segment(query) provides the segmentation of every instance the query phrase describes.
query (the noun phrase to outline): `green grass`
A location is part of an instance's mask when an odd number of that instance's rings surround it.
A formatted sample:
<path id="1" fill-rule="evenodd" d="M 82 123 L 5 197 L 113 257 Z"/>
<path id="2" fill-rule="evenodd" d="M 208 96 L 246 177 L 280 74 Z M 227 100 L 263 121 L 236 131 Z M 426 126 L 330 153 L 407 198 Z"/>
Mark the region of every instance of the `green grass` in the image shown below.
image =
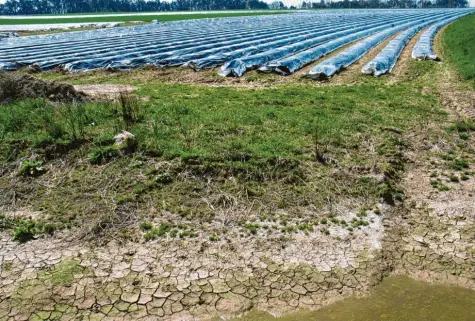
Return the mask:
<path id="1" fill-rule="evenodd" d="M 45 224 L 53 224 L 54 228 L 77 227 L 93 235 L 119 226 L 122 237 L 144 230 L 138 237 L 154 240 L 163 237 L 189 237 L 188 232 L 178 234 L 173 226 L 168 230 L 158 228 L 162 223 L 187 225 L 191 234 L 214 238 L 216 231 L 213 225 L 217 219 L 243 229 L 245 237 L 267 233 L 263 225 L 257 230 L 253 216 L 261 218 L 284 233 L 310 232 L 306 227 L 322 220 L 321 213 L 331 204 L 351 202 L 358 208 L 372 209 L 383 198 L 387 201 L 404 198 L 397 187 L 398 174 L 404 169 L 403 150 L 409 147 L 403 136 L 416 128 L 426 128 L 427 124 L 442 124 L 448 119 L 440 108 L 439 97 L 426 89 L 437 86 L 432 80 L 437 71 L 437 65 L 430 61 L 412 61 L 409 66 L 412 71 L 404 81 L 391 82 L 386 78 L 364 77 L 361 82 L 339 85 L 314 86 L 311 81 L 296 79 L 284 84 L 277 82 L 280 78 L 252 73 L 241 82 L 257 85 L 257 88 L 206 86 L 165 82 L 180 74 L 180 70 L 152 71 L 144 69 L 121 73 L 97 72 L 78 74 L 44 73 L 41 78 L 94 84 L 112 83 L 133 85 L 139 87 L 135 94 L 146 99 L 122 99 L 123 103 L 54 104 L 43 100 L 19 100 L 0 108 L 0 163 L 8 174 L 0 178 L 0 205 L 8 210 L 12 200 L 5 191 L 13 190 L 29 198 L 16 204 L 45 214 Z M 43 162 L 41 176 L 19 174 L 19 159 L 32 162 Z M 113 137 L 124 130 L 131 132 L 135 139 L 120 146 L 115 145 Z M 214 72 L 204 72 L 199 77 L 215 84 Z M 61 180 L 61 184 L 37 184 L 53 180 Z M 236 210 L 247 214 L 242 217 L 233 217 Z M 367 223 L 358 219 L 357 227 L 364 228 Z M 327 224 L 335 224 L 336 218 L 324 219 Z M 153 222 L 153 226 L 141 226 L 139 222 Z M 135 215 L 122 217 L 124 212 Z"/>
<path id="2" fill-rule="evenodd" d="M 37 147 L 51 143 L 64 144 L 87 140 L 101 146 L 110 144 L 114 135 L 126 128 L 137 137 L 140 150 L 151 151 L 166 158 L 199 159 L 216 163 L 223 162 L 250 163 L 282 158 L 300 160 L 311 160 L 316 138 L 319 145 L 333 145 L 334 151 L 355 150 L 364 139 L 384 135 L 381 128 L 392 127 L 404 130 L 434 113 L 435 99 L 419 96 L 417 89 L 404 85 L 385 87 L 369 86 L 314 88 L 283 86 L 273 89 L 245 90 L 234 88 L 217 88 L 175 84 L 154 83 L 143 87 L 139 93 L 152 99 L 149 103 L 140 103 L 140 113 L 144 115 L 143 120 L 127 125 L 119 106 L 106 104 L 91 104 L 83 106 L 64 106 L 60 108 L 41 100 L 20 101 L 0 110 L 0 140 L 5 141 L 28 141 Z M 349 161 L 363 164 L 365 156 Z"/>
<path id="3" fill-rule="evenodd" d="M 470 81 L 475 89 L 475 14 L 471 14 L 471 15 L 464 17 L 450 25 L 446 30 L 443 36 L 443 43 L 445 47 L 450 49 L 445 51 L 446 58 L 450 63 L 454 65 L 463 78 Z"/>
<path id="4" fill-rule="evenodd" d="M 130 15 L 132 12 L 119 11 L 115 12 L 88 12 L 78 13 L 56 14 L 36 14 L 31 16 L 39 16 L 37 17 L 46 16 L 56 16 L 60 17 L 65 15 L 70 16 L 94 15 Z M 210 10 L 208 14 L 216 14 L 220 13 L 225 14 L 230 12 L 228 11 L 234 11 L 237 13 L 249 13 L 248 9 L 233 9 L 231 10 L 226 9 L 222 10 Z M 272 10 L 274 9 L 255 9 L 255 11 L 264 12 L 268 11 L 271 12 L 292 12 L 291 10 L 283 9 L 285 10 L 278 9 Z M 152 14 L 162 13 L 162 12 L 152 11 L 141 11 L 140 14 L 147 14 L 154 15 Z M 193 11 L 174 11 L 175 14 L 187 14 Z M 163 12 L 164 13 L 171 13 L 169 12 Z"/>
<path id="5" fill-rule="evenodd" d="M 51 104 L 43 100 L 20 100 L 0 109 L 0 162 L 6 166 L 18 159 L 28 159 L 33 152 L 46 170 L 40 178 L 44 182 L 54 177 L 63 177 L 62 183 L 51 190 L 45 184 L 31 190 L 31 185 L 38 177 L 17 175 L 20 181 L 12 182 L 18 193 L 32 194 L 27 205 L 34 210 L 50 214 L 46 222 L 60 228 L 74 226 L 91 231 L 102 231 L 114 225 L 122 209 L 133 210 L 137 221 L 130 225 L 139 230 L 140 222 L 151 221 L 149 206 L 169 213 L 176 223 L 183 220 L 200 235 L 213 223 L 215 216 L 231 207 L 254 207 L 250 213 L 273 219 L 283 209 L 288 217 L 280 218 L 293 228 L 321 219 L 306 216 L 311 207 L 323 208 L 329 201 L 355 200 L 360 208 L 377 203 L 381 197 L 398 191 L 391 185 L 402 165 L 398 155 L 406 144 L 398 132 L 407 132 L 428 122 L 446 119 L 439 109 L 437 96 L 421 95 L 422 88 L 428 85 L 418 77 L 426 77 L 434 70 L 424 61 L 418 76 L 406 82 L 387 85 L 384 79 L 372 79 L 356 85 L 316 87 L 293 83 L 258 89 L 231 87 L 211 87 L 187 84 L 164 83 L 139 70 L 128 73 L 94 73 L 82 75 L 77 81 L 95 83 L 111 82 L 132 84 L 139 87 L 137 94 L 148 100 L 127 100 L 131 105 L 126 108 L 116 103 L 97 103 L 80 106 Z M 115 146 L 113 137 L 125 128 L 135 136 L 134 141 L 122 146 Z M 152 229 L 142 238 L 153 239 L 173 232 Z M 389 178 L 381 183 L 368 175 L 373 171 L 385 174 Z M 325 163 L 318 157 L 319 153 L 329 156 L 334 162 Z M 244 222 L 229 217 L 231 224 L 244 224 L 248 217 L 243 217 Z M 44 74 L 46 78 L 61 78 L 61 75 Z M 124 228 L 121 233 L 129 236 L 132 229 Z M 6 178 L 3 185 L 7 190 L 12 187 Z M 107 186 L 102 192 L 90 186 Z M 209 199 L 212 209 L 203 199 Z M 65 170 L 63 160 L 69 165 Z"/>
<path id="6" fill-rule="evenodd" d="M 66 18 L 62 18 L 59 16 L 56 18 L 34 19 L 0 19 L 0 25 L 27 24 L 42 24 L 65 23 L 84 23 L 107 22 L 119 22 L 142 21 L 149 22 L 153 20 L 156 20 L 160 22 L 167 22 L 172 21 L 196 19 L 212 18 L 235 17 L 254 16 L 276 14 L 285 14 L 282 12 L 263 12 L 249 13 L 243 12 L 241 13 L 221 13 L 199 14 L 184 14 L 162 15 L 135 15 L 128 16 L 120 15 L 118 16 L 114 15 L 102 17 L 88 17 Z"/>

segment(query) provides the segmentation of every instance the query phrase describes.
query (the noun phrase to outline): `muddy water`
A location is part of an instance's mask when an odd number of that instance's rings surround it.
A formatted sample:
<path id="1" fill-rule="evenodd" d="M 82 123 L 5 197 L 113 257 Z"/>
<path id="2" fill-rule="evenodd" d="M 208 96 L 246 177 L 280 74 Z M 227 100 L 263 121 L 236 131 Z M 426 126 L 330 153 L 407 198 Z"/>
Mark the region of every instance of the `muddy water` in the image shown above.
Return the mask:
<path id="1" fill-rule="evenodd" d="M 263 312 L 252 312 L 245 316 L 233 321 L 270 321 L 274 320 L 285 321 L 446 321 L 475 321 L 475 292 L 464 288 L 452 286 L 436 285 L 411 279 L 403 276 L 394 276 L 384 280 L 381 284 L 377 286 L 369 296 L 362 298 L 349 298 L 314 312 L 305 311 L 277 318 Z"/>

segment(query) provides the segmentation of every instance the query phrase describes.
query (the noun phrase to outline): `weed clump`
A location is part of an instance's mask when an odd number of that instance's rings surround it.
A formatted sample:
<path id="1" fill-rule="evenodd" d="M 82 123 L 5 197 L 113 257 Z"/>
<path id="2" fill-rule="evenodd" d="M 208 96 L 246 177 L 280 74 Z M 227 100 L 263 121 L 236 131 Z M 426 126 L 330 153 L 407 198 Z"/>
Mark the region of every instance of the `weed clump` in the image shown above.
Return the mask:
<path id="1" fill-rule="evenodd" d="M 24 161 L 21 165 L 19 173 L 19 175 L 27 177 L 37 177 L 43 175 L 46 171 L 43 166 L 42 168 L 43 163 L 40 161 Z"/>
<path id="2" fill-rule="evenodd" d="M 404 200 L 404 194 L 400 192 L 398 192 L 394 194 L 394 199 L 401 202 Z"/>
<path id="3" fill-rule="evenodd" d="M 466 133 L 460 133 L 459 136 L 459 138 L 466 141 L 467 140 L 469 140 L 470 136 Z"/>
<path id="4" fill-rule="evenodd" d="M 121 92 L 119 96 L 119 105 L 122 118 L 126 128 L 128 130 L 136 123 L 140 121 L 142 117 L 139 100 L 135 97 L 131 95 L 126 92 Z"/>
<path id="5" fill-rule="evenodd" d="M 467 161 L 460 159 L 455 159 L 450 166 L 452 169 L 460 171 L 464 169 L 470 168 L 469 167 L 469 163 Z"/>
<path id="6" fill-rule="evenodd" d="M 366 217 L 367 215 L 367 213 L 365 209 L 361 209 L 357 214 L 358 217 Z"/>
<path id="7" fill-rule="evenodd" d="M 153 228 L 153 224 L 150 222 L 143 222 L 141 223 L 140 224 L 140 229 L 143 231 L 148 231 L 152 229 Z"/>
<path id="8" fill-rule="evenodd" d="M 11 218 L 4 215 L 0 213 L 0 230 L 12 230 L 13 239 L 20 243 L 24 243 L 29 241 L 35 238 L 35 236 L 42 234 L 47 234 L 52 235 L 56 229 L 56 226 L 52 223 L 48 223 L 37 221 L 30 219 L 19 218 L 17 217 Z"/>
<path id="9" fill-rule="evenodd" d="M 244 225 L 245 229 L 247 229 L 249 233 L 253 234 L 253 235 L 257 234 L 258 231 L 260 227 L 258 224 L 248 223 Z"/>
<path id="10" fill-rule="evenodd" d="M 167 223 L 162 223 L 159 228 L 152 229 L 145 234 L 144 237 L 145 240 L 148 241 L 163 237 L 167 235 L 171 228 L 169 224 Z"/>
<path id="11" fill-rule="evenodd" d="M 192 230 L 187 228 L 189 227 L 178 226 L 179 229 L 184 229 L 180 232 L 175 228 L 174 230 L 174 225 L 166 222 L 160 224 L 159 228 L 153 228 L 147 229 L 151 226 L 149 224 L 145 224 L 145 230 L 142 228 L 143 231 L 147 231 L 143 236 L 146 241 L 154 240 L 160 238 L 168 236 L 172 238 L 179 237 L 182 239 L 188 237 L 193 238 L 198 236 L 198 233 Z"/>
<path id="12" fill-rule="evenodd" d="M 454 126 L 449 129 L 454 130 L 455 130 L 459 132 L 460 133 L 464 133 L 472 131 L 475 131 L 475 124 L 474 124 L 471 122 L 462 121 L 458 121 Z"/>
<path id="13" fill-rule="evenodd" d="M 22 222 L 15 227 L 13 231 L 13 239 L 19 242 L 20 243 L 24 243 L 30 240 L 32 240 L 37 232 L 37 228 L 35 222 L 31 221 L 25 221 L 27 222 Z"/>
<path id="14" fill-rule="evenodd" d="M 100 147 L 92 148 L 90 153 L 89 160 L 91 164 L 96 165 L 104 164 L 108 162 L 114 158 L 119 156 L 119 152 L 117 148 L 114 146 L 108 146 L 104 147 Z"/>

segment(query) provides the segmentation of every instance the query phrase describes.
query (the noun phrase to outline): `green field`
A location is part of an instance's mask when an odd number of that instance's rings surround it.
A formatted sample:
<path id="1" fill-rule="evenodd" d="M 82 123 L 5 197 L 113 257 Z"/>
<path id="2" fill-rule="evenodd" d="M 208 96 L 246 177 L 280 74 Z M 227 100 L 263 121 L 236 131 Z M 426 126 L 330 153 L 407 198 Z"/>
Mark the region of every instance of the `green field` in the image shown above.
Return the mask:
<path id="1" fill-rule="evenodd" d="M 235 17 L 254 16 L 276 14 L 286 14 L 283 12 L 265 12 L 249 13 L 243 12 L 241 13 L 221 13 L 199 14 L 154 15 L 146 15 L 128 16 L 120 15 L 118 16 L 114 15 L 103 17 L 89 17 L 67 18 L 61 18 L 59 15 L 57 18 L 37 19 L 0 19 L 0 25 L 29 24 L 43 24 L 66 23 L 84 23 L 107 22 L 119 22 L 142 21 L 148 22 L 155 20 L 162 22 L 196 19 L 212 18 Z"/>
<path id="2" fill-rule="evenodd" d="M 445 32 L 444 46 L 451 49 L 447 51 L 447 60 L 457 68 L 463 78 L 472 82 L 475 89 L 475 13 L 459 20 L 455 23 L 449 26 Z"/>

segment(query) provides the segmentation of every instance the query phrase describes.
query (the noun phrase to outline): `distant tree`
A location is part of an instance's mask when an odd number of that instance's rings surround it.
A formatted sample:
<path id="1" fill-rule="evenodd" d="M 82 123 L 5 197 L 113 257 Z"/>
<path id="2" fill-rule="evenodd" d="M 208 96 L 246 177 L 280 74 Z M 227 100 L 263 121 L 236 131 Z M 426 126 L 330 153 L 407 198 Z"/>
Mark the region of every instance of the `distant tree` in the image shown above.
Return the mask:
<path id="1" fill-rule="evenodd" d="M 318 2 L 313 2 L 312 4 L 312 8 L 316 8 L 314 9 L 321 8 L 326 8 L 327 6 L 324 0 L 320 0 L 320 2 L 316 3 Z"/>
<path id="2" fill-rule="evenodd" d="M 269 3 L 269 8 L 272 9 L 285 9 L 286 7 L 282 1 L 275 1 L 270 4 Z"/>
<path id="3" fill-rule="evenodd" d="M 156 0 L 7 0 L 4 4 L 0 4 L 0 14 L 18 15 L 21 14 L 52 14 L 75 13 L 98 12 L 119 12 L 168 11 L 208 10 L 241 9 L 245 9 L 248 2 L 250 9 L 287 9 L 282 1 L 275 1 L 269 5 L 265 2 L 261 0 L 222 0 L 173 0 L 172 2 Z M 332 1 L 326 2 L 322 0 L 315 2 L 308 0 L 302 3 L 302 8 L 411 8 L 416 6 L 416 0 L 350 0 Z M 437 0 L 434 4 L 428 0 L 424 2 L 424 7 L 450 7 L 450 0 Z M 455 7 L 468 7 L 468 1 L 466 0 L 454 0 Z M 297 9 L 294 5 L 289 9 Z M 421 0 L 417 0 L 419 7 Z"/>
<path id="4" fill-rule="evenodd" d="M 268 4 L 262 1 L 256 0 L 250 0 L 249 3 L 250 10 L 251 9 L 267 9 L 269 8 Z"/>
<path id="5" fill-rule="evenodd" d="M 467 0 L 454 0 L 454 6 L 458 8 L 467 7 L 469 5 Z M 436 3 L 436 7 L 450 7 L 450 0 L 437 0 Z"/>

